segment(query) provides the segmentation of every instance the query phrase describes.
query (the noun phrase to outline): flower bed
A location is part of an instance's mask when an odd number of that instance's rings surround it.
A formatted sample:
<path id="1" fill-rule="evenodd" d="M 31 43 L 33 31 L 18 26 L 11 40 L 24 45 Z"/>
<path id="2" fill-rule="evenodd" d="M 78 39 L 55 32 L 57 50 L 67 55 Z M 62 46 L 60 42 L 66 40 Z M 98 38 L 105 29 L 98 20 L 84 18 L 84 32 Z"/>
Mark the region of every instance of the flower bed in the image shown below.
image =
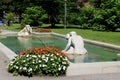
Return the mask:
<path id="1" fill-rule="evenodd" d="M 35 32 L 50 32 L 52 31 L 48 28 L 39 28 L 35 29 Z"/>
<path id="2" fill-rule="evenodd" d="M 64 53 L 58 49 L 54 47 L 46 47 L 42 48 L 32 48 L 25 51 L 21 51 L 19 56 L 15 57 L 9 64 L 8 67 L 8 71 L 12 73 L 14 74 L 12 75 L 20 75 L 18 74 L 22 75 L 29 76 L 40 74 L 38 75 L 48 75 L 57 76 L 65 74 L 68 66 L 69 66 L 68 58 L 65 53 Z"/>

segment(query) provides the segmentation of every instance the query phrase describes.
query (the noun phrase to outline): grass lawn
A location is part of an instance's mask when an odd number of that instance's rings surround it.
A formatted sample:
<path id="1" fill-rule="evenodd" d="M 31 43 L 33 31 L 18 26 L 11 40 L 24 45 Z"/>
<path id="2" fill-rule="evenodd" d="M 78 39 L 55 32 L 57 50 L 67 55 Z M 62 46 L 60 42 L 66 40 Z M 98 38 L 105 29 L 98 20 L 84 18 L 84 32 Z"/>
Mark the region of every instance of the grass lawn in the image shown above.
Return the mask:
<path id="1" fill-rule="evenodd" d="M 21 24 L 11 24 L 10 26 L 2 25 L 2 29 L 10 30 L 15 31 L 20 31 L 21 30 L 20 25 Z"/>
<path id="2" fill-rule="evenodd" d="M 120 45 L 120 32 L 104 32 L 98 31 L 86 30 L 74 28 L 70 28 L 64 29 L 64 26 L 63 28 L 59 27 L 61 28 L 54 28 L 56 29 L 52 28 L 54 29 L 50 29 L 54 32 L 62 34 L 66 34 L 70 32 L 71 31 L 76 31 L 79 36 L 80 34 L 83 38 L 88 39 L 99 41 L 110 43 L 118 45 Z M 16 31 L 20 31 L 21 29 L 19 24 L 13 24 L 9 27 L 2 26 L 3 29 L 6 29 Z M 45 26 L 47 25 L 42 25 Z"/>
<path id="3" fill-rule="evenodd" d="M 119 35 L 120 37 L 120 32 L 106 32 L 96 31 L 90 30 L 76 29 L 65 29 L 67 30 L 63 29 L 52 29 L 53 32 L 56 32 L 61 34 L 65 34 L 70 32 L 71 31 L 76 31 L 77 33 L 78 34 L 82 36 L 83 38 L 88 39 L 99 41 L 110 43 L 118 45 L 120 45 L 120 39 Z"/>

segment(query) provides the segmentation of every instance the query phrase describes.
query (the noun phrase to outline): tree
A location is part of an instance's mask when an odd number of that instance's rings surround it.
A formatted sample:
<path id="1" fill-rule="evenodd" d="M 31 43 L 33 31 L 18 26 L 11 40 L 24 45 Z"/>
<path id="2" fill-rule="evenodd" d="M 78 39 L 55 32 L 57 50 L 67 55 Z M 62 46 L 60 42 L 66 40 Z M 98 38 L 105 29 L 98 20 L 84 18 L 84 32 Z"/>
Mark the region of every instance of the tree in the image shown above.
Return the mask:
<path id="1" fill-rule="evenodd" d="M 108 0 L 107 2 L 101 5 L 101 9 L 97 10 L 96 9 L 95 15 L 93 21 L 93 26 L 95 30 L 103 30 L 112 31 L 116 31 L 116 29 L 120 28 L 120 22 L 119 24 L 120 18 L 120 9 L 119 11 L 120 7 L 120 4 L 116 1 L 118 0 Z"/>
<path id="2" fill-rule="evenodd" d="M 62 5 L 63 2 L 59 0 L 43 0 L 41 3 L 42 8 L 45 10 L 46 10 L 47 13 L 49 18 L 48 17 L 49 22 L 51 25 L 51 27 L 54 27 L 57 22 L 59 22 L 59 19 L 58 19 L 61 12 L 60 12 L 62 8 L 63 3 Z"/>
<path id="3" fill-rule="evenodd" d="M 22 23 L 23 24 L 30 24 L 32 26 L 37 26 L 41 25 L 43 20 L 47 18 L 47 14 L 45 14 L 45 10 L 41 9 L 43 8 L 39 6 L 36 6 L 32 7 L 28 7 L 22 15 L 23 18 Z"/>
<path id="4" fill-rule="evenodd" d="M 7 24 L 9 27 L 11 23 L 14 19 L 14 17 L 13 13 L 9 12 L 11 13 L 7 13 L 6 16 Z"/>
<path id="5" fill-rule="evenodd" d="M 101 8 L 101 4 L 108 4 L 106 2 L 109 0 L 88 0 L 97 8 Z"/>

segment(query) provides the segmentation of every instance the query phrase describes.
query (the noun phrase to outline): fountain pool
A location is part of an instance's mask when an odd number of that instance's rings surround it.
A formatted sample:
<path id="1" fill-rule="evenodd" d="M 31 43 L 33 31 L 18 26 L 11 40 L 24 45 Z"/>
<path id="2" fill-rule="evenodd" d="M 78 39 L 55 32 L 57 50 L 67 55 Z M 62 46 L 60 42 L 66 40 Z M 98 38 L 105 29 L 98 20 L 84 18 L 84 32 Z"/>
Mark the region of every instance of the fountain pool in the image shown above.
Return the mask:
<path id="1" fill-rule="evenodd" d="M 0 36 L 0 42 L 1 42 L 6 46 L 16 53 L 18 53 L 23 50 L 25 50 L 29 48 L 39 47 L 52 46 L 59 48 L 61 50 L 63 50 L 65 47 L 67 43 L 66 39 L 62 37 L 54 36 L 50 34 L 42 34 L 40 35 L 32 35 L 29 37 L 25 37 L 9 36 Z M 117 53 L 119 53 L 119 51 L 115 50 L 110 50 L 112 49 L 105 48 L 98 46 L 86 43 L 85 44 L 85 48 L 87 49 L 88 53 L 87 55 L 67 55 L 70 57 L 70 61 L 73 63 L 80 63 L 85 62 L 83 63 L 90 62 L 97 62 L 110 61 L 114 61 L 118 60 L 116 58 Z"/>

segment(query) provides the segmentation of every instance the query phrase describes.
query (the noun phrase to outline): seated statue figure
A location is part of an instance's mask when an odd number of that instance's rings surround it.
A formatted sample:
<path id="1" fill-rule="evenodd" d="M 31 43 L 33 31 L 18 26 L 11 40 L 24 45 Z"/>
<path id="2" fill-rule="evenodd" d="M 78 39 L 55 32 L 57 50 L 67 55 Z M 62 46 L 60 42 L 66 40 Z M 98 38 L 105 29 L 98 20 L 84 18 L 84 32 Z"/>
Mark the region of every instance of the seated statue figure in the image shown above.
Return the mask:
<path id="1" fill-rule="evenodd" d="M 29 36 L 30 33 L 32 33 L 32 27 L 31 29 L 30 25 L 26 25 L 19 33 L 18 31 L 18 36 Z"/>
<path id="2" fill-rule="evenodd" d="M 66 35 L 66 40 L 67 38 L 68 42 L 65 49 L 62 51 L 69 54 L 86 54 L 87 52 L 87 51 L 84 47 L 84 42 L 82 37 L 76 34 L 77 33 L 73 31 L 71 32 L 70 33 Z"/>

